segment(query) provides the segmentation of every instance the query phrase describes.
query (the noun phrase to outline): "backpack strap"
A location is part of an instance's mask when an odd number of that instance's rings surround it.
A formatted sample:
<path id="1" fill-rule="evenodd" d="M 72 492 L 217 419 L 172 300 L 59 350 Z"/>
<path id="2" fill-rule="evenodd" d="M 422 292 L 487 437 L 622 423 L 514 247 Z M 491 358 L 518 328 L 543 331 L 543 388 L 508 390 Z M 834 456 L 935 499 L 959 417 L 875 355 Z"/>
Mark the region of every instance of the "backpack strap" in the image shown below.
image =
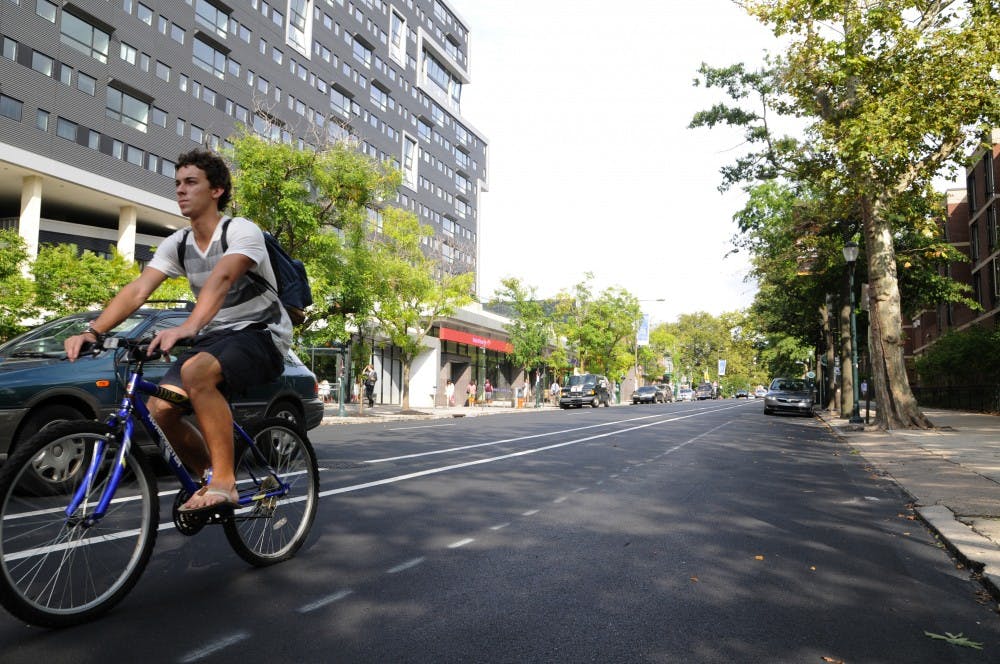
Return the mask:
<path id="1" fill-rule="evenodd" d="M 189 227 L 184 229 L 177 251 L 178 262 L 184 267 L 186 254 L 187 240 L 192 229 Z M 232 218 L 226 215 L 223 221 L 223 226 L 221 240 L 223 254 L 228 250 L 227 233 L 228 226 Z"/>

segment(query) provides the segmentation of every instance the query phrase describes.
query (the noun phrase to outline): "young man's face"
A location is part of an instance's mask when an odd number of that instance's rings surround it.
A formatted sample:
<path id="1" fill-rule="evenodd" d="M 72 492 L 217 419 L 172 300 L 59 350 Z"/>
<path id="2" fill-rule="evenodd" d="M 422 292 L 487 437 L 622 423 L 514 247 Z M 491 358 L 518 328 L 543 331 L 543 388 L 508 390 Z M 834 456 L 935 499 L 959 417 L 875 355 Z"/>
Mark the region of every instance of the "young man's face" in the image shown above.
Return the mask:
<path id="1" fill-rule="evenodd" d="M 186 165 L 179 168 L 176 173 L 175 184 L 175 193 L 181 213 L 190 219 L 197 218 L 209 212 L 217 212 L 217 202 L 224 190 L 220 187 L 212 188 L 203 170 L 193 165 Z"/>

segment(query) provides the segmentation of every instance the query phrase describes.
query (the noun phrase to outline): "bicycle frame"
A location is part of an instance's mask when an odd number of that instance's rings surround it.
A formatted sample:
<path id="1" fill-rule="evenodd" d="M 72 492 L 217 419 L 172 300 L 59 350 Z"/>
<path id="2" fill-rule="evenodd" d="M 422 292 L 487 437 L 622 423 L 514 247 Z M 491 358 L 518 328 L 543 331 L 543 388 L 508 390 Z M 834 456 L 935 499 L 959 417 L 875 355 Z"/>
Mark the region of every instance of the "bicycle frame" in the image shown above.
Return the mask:
<path id="1" fill-rule="evenodd" d="M 191 404 L 187 396 L 162 388 L 143 378 L 143 359 L 137 359 L 135 368 L 129 372 L 124 395 L 118 410 L 109 416 L 106 422 L 113 430 L 123 434 L 123 440 L 115 458 L 113 471 L 97 505 L 86 521 L 90 525 L 100 520 L 106 512 L 116 492 L 125 468 L 125 458 L 132 445 L 136 417 L 156 444 L 162 457 L 189 496 L 193 494 L 202 487 L 191 475 L 181 461 L 164 433 L 153 419 L 145 402 L 137 397 L 143 395 L 152 396 L 169 401 L 179 406 Z M 268 498 L 285 495 L 290 489 L 289 484 L 281 479 L 259 451 L 253 440 L 239 424 L 233 421 L 234 432 L 247 444 L 259 461 L 263 463 L 276 482 L 276 488 L 246 496 L 240 495 L 239 506 L 243 506 Z M 108 445 L 102 441 L 95 449 L 84 479 L 64 511 L 70 519 L 83 501 L 99 469 L 105 460 Z M 116 348 L 117 338 L 105 339 L 106 349 Z"/>

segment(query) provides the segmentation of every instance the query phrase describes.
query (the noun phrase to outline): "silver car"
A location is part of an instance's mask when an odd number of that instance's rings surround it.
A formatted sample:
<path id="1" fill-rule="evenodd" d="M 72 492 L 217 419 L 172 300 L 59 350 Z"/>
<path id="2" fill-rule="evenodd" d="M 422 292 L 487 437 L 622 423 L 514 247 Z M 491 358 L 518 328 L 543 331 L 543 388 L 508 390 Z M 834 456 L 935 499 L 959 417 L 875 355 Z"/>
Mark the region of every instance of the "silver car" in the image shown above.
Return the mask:
<path id="1" fill-rule="evenodd" d="M 771 415 L 777 412 L 785 412 L 811 416 L 814 403 L 813 391 L 811 385 L 802 379 L 790 378 L 775 378 L 772 382 L 769 389 L 764 398 L 764 415 Z"/>

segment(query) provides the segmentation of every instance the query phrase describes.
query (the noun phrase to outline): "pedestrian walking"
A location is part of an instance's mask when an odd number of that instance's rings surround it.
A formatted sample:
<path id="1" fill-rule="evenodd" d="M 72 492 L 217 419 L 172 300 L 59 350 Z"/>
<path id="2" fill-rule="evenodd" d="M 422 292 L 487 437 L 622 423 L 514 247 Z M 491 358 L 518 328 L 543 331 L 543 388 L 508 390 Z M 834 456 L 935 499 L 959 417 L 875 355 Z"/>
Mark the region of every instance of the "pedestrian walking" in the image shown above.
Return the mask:
<path id="1" fill-rule="evenodd" d="M 365 390 L 365 399 L 367 400 L 369 407 L 374 407 L 374 390 L 378 375 L 374 368 L 371 364 L 368 364 L 363 371 L 363 378 Z"/>
<path id="2" fill-rule="evenodd" d="M 484 391 L 486 403 L 489 404 L 492 402 L 493 394 L 493 387 L 489 379 L 486 379 L 484 383 Z"/>
<path id="3" fill-rule="evenodd" d="M 550 395 L 552 402 L 554 406 L 558 406 L 561 393 L 561 388 L 556 378 L 554 378 L 552 384 L 550 388 Z"/>
<path id="4" fill-rule="evenodd" d="M 445 388 L 446 400 L 446 404 L 449 406 L 455 406 L 455 401 L 454 395 L 455 387 L 453 381 L 447 379 Z"/>

